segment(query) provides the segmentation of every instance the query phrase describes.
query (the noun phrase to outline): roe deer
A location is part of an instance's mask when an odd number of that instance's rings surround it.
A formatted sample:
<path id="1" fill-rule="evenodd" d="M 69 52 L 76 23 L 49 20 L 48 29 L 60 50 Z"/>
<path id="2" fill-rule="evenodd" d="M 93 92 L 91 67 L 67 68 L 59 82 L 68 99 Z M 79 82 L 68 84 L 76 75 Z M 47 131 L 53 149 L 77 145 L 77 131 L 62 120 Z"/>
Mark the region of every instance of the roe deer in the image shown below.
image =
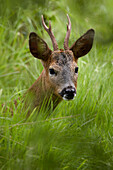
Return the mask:
<path id="1" fill-rule="evenodd" d="M 91 49 L 93 44 L 94 34 L 94 30 L 90 29 L 83 35 L 69 48 L 68 45 L 69 38 L 71 30 L 71 22 L 69 16 L 67 15 L 68 22 L 67 27 L 67 31 L 66 36 L 64 42 L 64 50 L 62 49 L 58 49 L 58 46 L 55 38 L 51 29 L 51 22 L 49 22 L 49 29 L 45 24 L 43 16 L 42 17 L 42 24 L 44 28 L 48 33 L 52 41 L 53 47 L 53 51 L 49 48 L 46 42 L 42 39 L 35 33 L 31 31 L 29 38 L 29 46 L 31 54 L 36 58 L 41 60 L 44 68 L 40 76 L 28 90 L 27 92 L 26 99 L 27 106 L 30 106 L 29 113 L 33 111 L 33 109 L 37 107 L 40 109 L 45 98 L 48 102 L 51 96 L 51 98 L 53 102 L 53 110 L 63 99 L 66 100 L 73 100 L 76 95 L 77 84 L 78 72 L 78 68 L 77 64 L 78 58 L 83 56 L 87 54 Z"/>

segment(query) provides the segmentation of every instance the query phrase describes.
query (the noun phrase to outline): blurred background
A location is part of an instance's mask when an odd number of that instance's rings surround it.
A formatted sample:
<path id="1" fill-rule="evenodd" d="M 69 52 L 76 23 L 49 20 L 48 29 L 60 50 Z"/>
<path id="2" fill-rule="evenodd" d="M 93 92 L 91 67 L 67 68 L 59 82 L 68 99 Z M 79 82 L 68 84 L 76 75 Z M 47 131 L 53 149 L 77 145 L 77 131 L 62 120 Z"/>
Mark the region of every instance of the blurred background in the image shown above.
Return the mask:
<path id="1" fill-rule="evenodd" d="M 66 32 L 66 25 L 67 21 L 66 14 L 68 13 L 71 19 L 72 23 L 72 27 L 71 40 L 69 41 L 73 41 L 76 37 L 77 32 L 78 33 L 82 33 L 88 29 L 90 28 L 94 28 L 96 32 L 96 41 L 101 44 L 107 44 L 113 41 L 113 1 L 111 0 L 105 1 L 107 0 L 99 0 L 101 1 L 95 0 L 86 0 L 88 1 L 82 0 L 29 0 L 14 0 L 16 1 L 10 0 L 5 0 L 7 1 L 0 0 L 0 23 L 4 23 L 7 19 L 6 28 L 10 27 L 13 32 L 13 29 L 17 28 L 16 33 L 18 36 L 22 36 L 26 37 L 29 33 L 31 31 L 37 31 L 40 35 L 40 31 L 44 31 L 39 29 L 42 25 L 41 24 L 41 15 L 43 14 L 48 23 L 49 18 L 52 22 L 52 26 L 54 30 L 55 34 L 56 37 L 60 44 L 60 41 L 65 38 L 64 37 Z"/>

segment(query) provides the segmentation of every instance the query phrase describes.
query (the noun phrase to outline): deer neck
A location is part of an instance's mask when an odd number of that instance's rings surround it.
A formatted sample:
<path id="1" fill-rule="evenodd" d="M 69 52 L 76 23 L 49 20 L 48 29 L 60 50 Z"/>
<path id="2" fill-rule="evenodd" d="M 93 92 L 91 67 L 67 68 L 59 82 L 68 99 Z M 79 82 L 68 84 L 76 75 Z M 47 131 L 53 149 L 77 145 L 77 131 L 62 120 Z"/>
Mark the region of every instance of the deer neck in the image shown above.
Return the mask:
<path id="1" fill-rule="evenodd" d="M 51 100 L 52 102 L 53 109 L 55 109 L 55 107 L 59 104 L 62 99 L 55 95 L 53 91 L 52 87 L 49 86 L 48 83 L 49 85 L 47 78 L 45 74 L 45 70 L 44 69 L 39 77 L 29 89 L 28 88 L 27 94 L 27 98 L 26 96 L 27 102 L 26 100 L 28 107 L 29 105 L 30 111 L 31 113 L 35 107 L 37 107 L 39 111 L 43 103 L 45 110 L 47 106 L 49 110 L 51 108 Z M 50 104 L 48 104 L 49 102 Z"/>

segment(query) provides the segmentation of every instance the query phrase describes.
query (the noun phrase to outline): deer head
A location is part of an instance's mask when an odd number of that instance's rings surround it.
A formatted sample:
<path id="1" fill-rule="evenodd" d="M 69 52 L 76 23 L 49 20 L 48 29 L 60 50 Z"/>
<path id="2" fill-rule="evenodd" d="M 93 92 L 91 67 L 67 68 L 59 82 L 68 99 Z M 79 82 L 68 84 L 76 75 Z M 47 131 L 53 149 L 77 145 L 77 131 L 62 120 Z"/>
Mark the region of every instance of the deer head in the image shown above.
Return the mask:
<path id="1" fill-rule="evenodd" d="M 67 31 L 66 36 L 64 42 L 64 50 L 60 49 L 58 49 L 58 45 L 52 31 L 51 27 L 51 23 L 49 21 L 49 29 L 45 24 L 43 16 L 42 17 L 42 23 L 44 28 L 48 33 L 52 41 L 53 47 L 53 51 L 49 48 L 46 42 L 42 39 L 35 33 L 31 31 L 29 38 L 29 46 L 31 54 L 36 58 L 41 60 L 44 67 L 44 70 L 43 75 L 45 80 L 45 84 L 46 90 L 47 90 L 51 89 L 53 94 L 54 95 L 62 100 L 62 99 L 67 100 L 73 100 L 76 95 L 77 86 L 78 70 L 77 62 L 79 58 L 87 54 L 91 49 L 93 44 L 94 34 L 94 30 L 92 29 L 89 30 L 76 41 L 74 43 L 70 48 L 68 45 L 68 43 L 71 30 L 71 22 L 69 16 L 67 15 L 68 22 L 67 27 Z"/>

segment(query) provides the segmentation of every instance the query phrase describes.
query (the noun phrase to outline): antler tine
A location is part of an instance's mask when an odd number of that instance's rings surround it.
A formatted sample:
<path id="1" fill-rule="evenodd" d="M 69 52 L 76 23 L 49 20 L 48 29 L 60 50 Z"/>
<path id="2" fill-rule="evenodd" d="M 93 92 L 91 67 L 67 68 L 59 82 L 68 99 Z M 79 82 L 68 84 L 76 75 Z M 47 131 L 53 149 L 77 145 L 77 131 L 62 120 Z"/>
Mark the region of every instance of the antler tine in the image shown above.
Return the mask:
<path id="1" fill-rule="evenodd" d="M 67 15 L 68 22 L 67 27 L 67 31 L 66 36 L 64 42 L 64 49 L 67 50 L 69 49 L 68 44 L 69 38 L 71 31 L 71 23 L 68 13 Z"/>
<path id="2" fill-rule="evenodd" d="M 57 50 L 58 50 L 58 45 L 55 38 L 53 33 L 51 29 L 51 22 L 49 20 L 49 28 L 47 27 L 44 21 L 44 18 L 42 14 L 42 23 L 44 28 L 48 33 L 52 41 L 54 51 Z"/>

